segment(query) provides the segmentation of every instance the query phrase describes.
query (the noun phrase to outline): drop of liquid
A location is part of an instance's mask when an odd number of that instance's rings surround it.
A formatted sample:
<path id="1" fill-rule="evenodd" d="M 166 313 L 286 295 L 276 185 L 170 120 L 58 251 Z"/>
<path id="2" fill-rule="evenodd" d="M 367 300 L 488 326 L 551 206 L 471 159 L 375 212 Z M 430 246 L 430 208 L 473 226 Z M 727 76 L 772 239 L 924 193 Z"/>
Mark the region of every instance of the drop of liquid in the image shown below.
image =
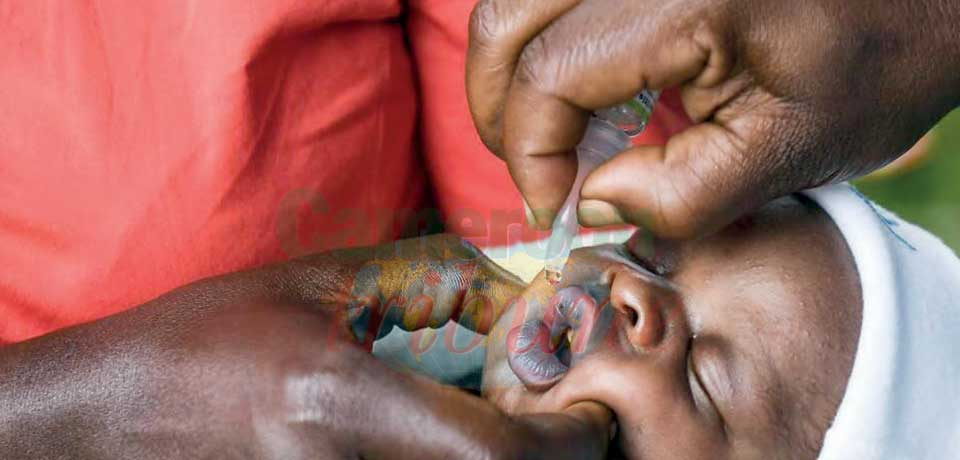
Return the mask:
<path id="1" fill-rule="evenodd" d="M 555 287 L 559 286 L 559 285 L 562 280 L 562 272 L 560 271 L 547 268 L 544 272 L 545 272 L 545 278 L 551 285 Z"/>

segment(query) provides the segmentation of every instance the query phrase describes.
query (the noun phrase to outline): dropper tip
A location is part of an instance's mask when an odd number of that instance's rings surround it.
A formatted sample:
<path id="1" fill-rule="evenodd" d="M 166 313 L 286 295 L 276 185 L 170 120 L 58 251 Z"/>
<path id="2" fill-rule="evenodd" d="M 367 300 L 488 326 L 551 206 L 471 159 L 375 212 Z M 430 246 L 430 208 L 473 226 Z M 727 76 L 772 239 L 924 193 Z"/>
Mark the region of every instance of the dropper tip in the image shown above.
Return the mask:
<path id="1" fill-rule="evenodd" d="M 562 271 L 551 268 L 545 268 L 544 272 L 546 280 L 553 286 L 556 287 L 559 285 L 562 280 Z"/>

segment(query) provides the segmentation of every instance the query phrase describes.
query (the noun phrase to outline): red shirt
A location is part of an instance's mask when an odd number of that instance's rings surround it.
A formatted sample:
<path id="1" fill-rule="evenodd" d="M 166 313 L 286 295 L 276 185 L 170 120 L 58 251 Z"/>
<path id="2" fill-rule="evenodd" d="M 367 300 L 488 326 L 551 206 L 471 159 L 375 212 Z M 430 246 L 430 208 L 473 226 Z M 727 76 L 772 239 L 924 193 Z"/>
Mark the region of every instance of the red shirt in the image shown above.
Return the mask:
<path id="1" fill-rule="evenodd" d="M 193 280 L 330 248 L 370 244 L 395 238 L 425 198 L 424 156 L 439 206 L 452 230 L 463 232 L 481 244 L 501 244 L 522 215 L 522 207 L 504 166 L 481 146 L 468 113 L 462 81 L 470 0 L 412 0 L 405 8 L 400 0 L 207 0 L 200 2 L 147 0 L 132 2 L 97 0 L 86 2 L 11 2 L 0 9 L 0 211 L 0 343 L 14 342 L 121 311 Z M 676 122 L 669 110 L 661 109 L 646 141 L 662 141 L 664 121 Z M 455 217 L 466 208 L 485 218 L 482 230 L 466 228 Z M 419 107 L 421 149 L 415 148 Z"/>

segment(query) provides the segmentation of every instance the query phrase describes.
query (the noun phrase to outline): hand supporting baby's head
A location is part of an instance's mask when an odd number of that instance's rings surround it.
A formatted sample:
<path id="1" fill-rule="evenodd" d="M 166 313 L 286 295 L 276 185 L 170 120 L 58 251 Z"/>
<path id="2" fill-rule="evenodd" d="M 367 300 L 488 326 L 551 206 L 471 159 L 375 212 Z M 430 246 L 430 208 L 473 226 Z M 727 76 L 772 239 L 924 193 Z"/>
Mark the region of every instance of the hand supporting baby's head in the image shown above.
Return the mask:
<path id="1" fill-rule="evenodd" d="M 711 237 L 693 242 L 675 243 L 652 241 L 638 233 L 625 246 L 607 246 L 576 251 L 565 271 L 563 286 L 553 287 L 540 276 L 494 327 L 484 377 L 484 395 L 511 412 L 555 412 L 581 400 L 597 401 L 613 409 L 619 426 L 616 447 L 629 458 L 815 458 L 824 434 L 836 412 L 850 373 L 860 327 L 861 299 L 857 273 L 843 238 L 829 218 L 815 205 L 792 197 L 776 201 Z"/>

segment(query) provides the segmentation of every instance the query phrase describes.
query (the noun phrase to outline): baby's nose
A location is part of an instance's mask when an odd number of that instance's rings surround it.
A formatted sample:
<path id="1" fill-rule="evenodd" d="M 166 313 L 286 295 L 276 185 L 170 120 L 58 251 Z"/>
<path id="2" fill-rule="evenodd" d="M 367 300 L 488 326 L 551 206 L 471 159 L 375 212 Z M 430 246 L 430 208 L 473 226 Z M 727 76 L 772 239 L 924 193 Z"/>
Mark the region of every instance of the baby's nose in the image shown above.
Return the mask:
<path id="1" fill-rule="evenodd" d="M 667 314 L 665 309 L 670 308 L 668 304 L 673 297 L 664 293 L 662 289 L 653 285 L 630 270 L 622 270 L 615 275 L 611 287 L 610 301 L 613 307 L 626 316 L 624 323 L 626 337 L 632 346 L 639 349 L 649 349 L 657 347 L 663 340 L 665 336 Z"/>

